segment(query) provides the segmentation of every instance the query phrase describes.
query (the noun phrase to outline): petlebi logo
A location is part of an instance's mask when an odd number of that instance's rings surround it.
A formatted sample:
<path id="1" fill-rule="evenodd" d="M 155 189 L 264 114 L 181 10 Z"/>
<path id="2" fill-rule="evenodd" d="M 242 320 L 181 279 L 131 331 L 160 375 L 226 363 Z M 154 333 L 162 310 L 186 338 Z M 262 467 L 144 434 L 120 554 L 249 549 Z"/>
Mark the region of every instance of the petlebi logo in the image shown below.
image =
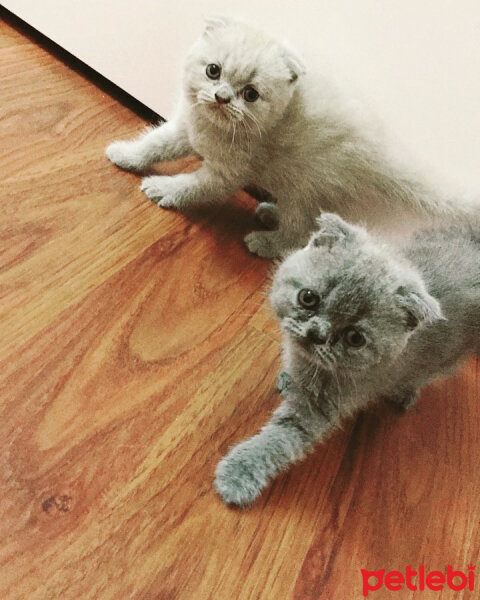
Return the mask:
<path id="1" fill-rule="evenodd" d="M 399 591 L 405 589 L 413 591 L 423 591 L 427 589 L 435 591 L 439 591 L 447 587 L 454 591 L 460 591 L 466 589 L 473 591 L 475 584 L 475 565 L 470 564 L 465 572 L 453 569 L 451 565 L 447 566 L 445 571 L 433 571 L 427 572 L 423 565 L 414 570 L 410 565 L 407 566 L 404 574 L 400 571 L 392 571 L 386 572 L 386 568 L 376 571 L 361 570 L 363 581 L 363 596 L 367 597 L 369 593 L 377 591 L 383 587 L 391 591 Z"/>

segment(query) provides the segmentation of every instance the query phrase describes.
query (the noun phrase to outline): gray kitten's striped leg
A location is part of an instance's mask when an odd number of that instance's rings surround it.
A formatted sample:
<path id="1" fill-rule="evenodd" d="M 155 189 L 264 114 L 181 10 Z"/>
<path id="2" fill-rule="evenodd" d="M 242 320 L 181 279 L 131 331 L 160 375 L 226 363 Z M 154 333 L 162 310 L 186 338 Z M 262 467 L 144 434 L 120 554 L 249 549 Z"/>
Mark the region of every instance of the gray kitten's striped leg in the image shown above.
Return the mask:
<path id="1" fill-rule="evenodd" d="M 314 413 L 309 410 L 308 414 L 283 402 L 277 410 L 268 424 L 255 436 L 233 447 L 229 452 L 218 464 L 216 469 L 214 485 L 222 500 L 227 504 L 243 507 L 255 501 L 270 481 L 282 471 L 301 459 L 314 448 L 315 444 L 323 439 L 336 424 L 323 415 Z"/>
<path id="2" fill-rule="evenodd" d="M 266 190 L 254 184 L 250 184 L 242 188 L 259 203 L 256 209 L 256 214 L 257 218 L 263 225 L 269 229 L 277 229 L 279 224 L 278 209 L 276 199 Z"/>

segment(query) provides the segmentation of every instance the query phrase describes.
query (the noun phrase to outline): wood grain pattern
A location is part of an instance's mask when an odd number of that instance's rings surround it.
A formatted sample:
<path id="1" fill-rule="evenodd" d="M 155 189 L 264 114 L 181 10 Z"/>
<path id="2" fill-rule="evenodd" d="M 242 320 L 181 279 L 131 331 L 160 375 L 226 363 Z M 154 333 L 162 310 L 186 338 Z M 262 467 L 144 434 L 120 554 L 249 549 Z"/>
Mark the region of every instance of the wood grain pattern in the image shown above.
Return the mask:
<path id="1" fill-rule="evenodd" d="M 280 352 L 278 331 L 262 298 L 271 265 L 247 254 L 240 239 L 254 224 L 248 198 L 240 193 L 233 204 L 212 214 L 186 217 L 156 208 L 138 191 L 138 177 L 116 170 L 104 160 L 103 149 L 110 140 L 134 134 L 143 125 L 140 119 L 3 22 L 0 32 L 0 155 L 1 165 L 0 296 L 0 428 L 2 493 L 0 497 L 0 598 L 7 600 L 191 600 L 356 600 L 363 597 L 360 569 L 405 569 L 407 564 L 443 570 L 447 564 L 463 570 L 479 557 L 480 429 L 478 361 L 471 361 L 454 376 L 427 389 L 416 411 L 401 417 L 386 405 L 371 410 L 347 425 L 313 455 L 277 481 L 255 506 L 243 512 L 224 508 L 211 487 L 215 463 L 231 444 L 255 432 L 279 401 L 274 390 Z M 415 598 L 475 598 L 447 590 L 418 593 Z M 382 590 L 370 598 L 411 600 L 414 593 Z M 169 168 L 195 168 L 195 162 L 187 161 Z"/>

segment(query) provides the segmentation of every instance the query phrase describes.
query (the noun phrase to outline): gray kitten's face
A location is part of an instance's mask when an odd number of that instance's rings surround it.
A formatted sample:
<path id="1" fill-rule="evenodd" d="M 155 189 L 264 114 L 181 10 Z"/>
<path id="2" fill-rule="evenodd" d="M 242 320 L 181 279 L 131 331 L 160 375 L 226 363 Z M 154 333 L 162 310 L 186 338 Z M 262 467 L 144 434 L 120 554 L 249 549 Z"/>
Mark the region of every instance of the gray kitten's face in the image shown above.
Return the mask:
<path id="1" fill-rule="evenodd" d="M 302 71 L 300 63 L 284 48 L 261 33 L 245 25 L 225 20 L 219 20 L 209 24 L 204 35 L 195 45 L 187 59 L 184 83 L 187 96 L 195 110 L 218 126 L 233 131 L 234 125 L 238 135 L 254 136 L 259 135 L 275 124 L 282 115 L 292 95 L 296 80 Z"/>
<path id="2" fill-rule="evenodd" d="M 283 262 L 275 276 L 271 294 L 271 301 L 285 335 L 289 338 L 294 349 L 307 360 L 316 364 L 319 369 L 330 371 L 344 370 L 364 372 L 382 361 L 393 359 L 402 352 L 411 333 L 421 321 L 441 318 L 440 308 L 435 300 L 429 296 L 417 274 L 401 263 L 396 264 L 393 258 L 385 255 L 363 230 L 348 225 L 335 215 L 325 215 L 320 219 L 321 231 L 313 237 L 307 247 L 293 254 Z"/>

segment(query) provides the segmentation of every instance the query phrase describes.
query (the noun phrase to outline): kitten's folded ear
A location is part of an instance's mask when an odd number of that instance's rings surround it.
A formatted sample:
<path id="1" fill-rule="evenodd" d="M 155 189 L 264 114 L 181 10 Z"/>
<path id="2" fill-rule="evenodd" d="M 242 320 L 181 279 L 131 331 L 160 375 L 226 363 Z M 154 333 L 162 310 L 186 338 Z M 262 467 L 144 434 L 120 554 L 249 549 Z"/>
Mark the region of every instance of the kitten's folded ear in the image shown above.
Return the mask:
<path id="1" fill-rule="evenodd" d="M 215 31 L 224 28 L 228 27 L 233 21 L 232 19 L 224 16 L 216 15 L 211 15 L 204 18 L 205 26 L 204 35 L 210 35 Z"/>
<path id="2" fill-rule="evenodd" d="M 316 220 L 319 227 L 319 231 L 314 233 L 310 239 L 309 245 L 319 247 L 325 247 L 332 248 L 333 245 L 339 242 L 345 242 L 355 240 L 366 239 L 366 233 L 364 229 L 346 222 L 339 216 L 333 213 L 324 213 Z"/>
<path id="3" fill-rule="evenodd" d="M 425 288 L 421 287 L 409 287 L 403 286 L 398 289 L 396 293 L 398 304 L 406 311 L 407 317 L 406 325 L 409 329 L 413 329 L 421 323 L 431 323 L 440 320 L 446 320 L 443 314 L 439 302 L 427 292 Z"/>
<path id="4" fill-rule="evenodd" d="M 290 82 L 296 82 L 300 76 L 306 74 L 306 68 L 302 60 L 294 50 L 293 50 L 288 43 L 284 42 L 283 45 L 283 57 L 286 64 L 290 72 Z"/>

